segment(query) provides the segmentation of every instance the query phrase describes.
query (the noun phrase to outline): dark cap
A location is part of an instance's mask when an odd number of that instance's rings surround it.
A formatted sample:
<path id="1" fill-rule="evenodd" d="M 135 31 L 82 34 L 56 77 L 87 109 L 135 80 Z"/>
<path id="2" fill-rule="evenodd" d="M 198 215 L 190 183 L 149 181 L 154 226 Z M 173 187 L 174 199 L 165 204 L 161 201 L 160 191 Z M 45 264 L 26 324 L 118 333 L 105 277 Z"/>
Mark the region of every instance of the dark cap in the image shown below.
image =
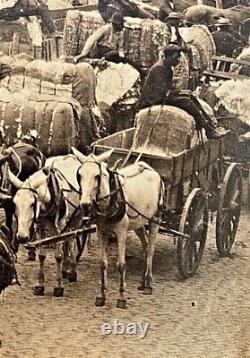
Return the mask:
<path id="1" fill-rule="evenodd" d="M 124 24 L 124 18 L 121 12 L 117 11 L 113 14 L 111 21 L 114 24 Z"/>
<path id="2" fill-rule="evenodd" d="M 164 53 L 165 57 L 167 57 L 171 56 L 176 53 L 180 53 L 179 54 L 183 51 L 181 47 L 177 45 L 171 44 L 164 48 Z"/>

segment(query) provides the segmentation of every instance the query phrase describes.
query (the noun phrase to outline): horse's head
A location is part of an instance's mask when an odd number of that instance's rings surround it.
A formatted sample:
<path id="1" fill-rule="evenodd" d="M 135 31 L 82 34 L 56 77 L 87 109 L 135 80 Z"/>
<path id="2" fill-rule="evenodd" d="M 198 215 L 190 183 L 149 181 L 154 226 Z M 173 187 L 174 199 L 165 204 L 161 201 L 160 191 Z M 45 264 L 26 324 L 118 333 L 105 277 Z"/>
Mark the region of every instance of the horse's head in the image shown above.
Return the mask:
<path id="1" fill-rule="evenodd" d="M 17 241 L 20 243 L 24 243 L 28 241 L 32 236 L 33 229 L 36 222 L 39 216 L 41 209 L 45 209 L 45 205 L 50 201 L 50 193 L 49 193 L 47 180 L 48 176 L 46 174 L 43 170 L 40 170 L 31 176 L 27 180 L 23 182 L 18 179 L 10 170 L 9 173 L 9 177 L 12 184 L 18 189 L 13 199 L 13 202 L 15 206 L 15 214 L 17 221 Z"/>
<path id="2" fill-rule="evenodd" d="M 89 210 L 95 200 L 96 202 L 100 196 L 102 197 L 109 194 L 109 174 L 107 169 L 107 165 L 104 161 L 108 159 L 113 151 L 106 152 L 98 156 L 91 154 L 89 156 L 85 156 L 73 147 L 72 149 L 73 153 L 82 164 L 77 173 L 77 178 L 81 192 L 80 206 L 84 209 L 86 214 L 89 214 Z"/>

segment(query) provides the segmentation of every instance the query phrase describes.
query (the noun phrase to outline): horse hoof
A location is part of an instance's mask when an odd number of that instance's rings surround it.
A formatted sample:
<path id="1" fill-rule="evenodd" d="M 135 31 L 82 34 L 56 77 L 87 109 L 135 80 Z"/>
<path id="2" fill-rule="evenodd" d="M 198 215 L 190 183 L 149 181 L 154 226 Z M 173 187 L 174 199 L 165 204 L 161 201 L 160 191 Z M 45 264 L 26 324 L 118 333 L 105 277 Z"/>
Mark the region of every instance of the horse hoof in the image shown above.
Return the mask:
<path id="1" fill-rule="evenodd" d="M 44 286 L 35 286 L 34 289 L 34 295 L 39 296 L 43 296 L 44 294 Z"/>
<path id="2" fill-rule="evenodd" d="M 143 291 L 143 294 L 148 295 L 152 295 L 153 289 L 150 287 L 145 287 Z"/>
<path id="3" fill-rule="evenodd" d="M 62 278 L 64 279 L 68 279 L 68 272 L 66 271 L 62 271 Z"/>
<path id="4" fill-rule="evenodd" d="M 139 291 L 144 291 L 145 287 L 145 285 L 143 284 L 139 284 L 137 288 Z"/>
<path id="5" fill-rule="evenodd" d="M 103 307 L 105 304 L 106 298 L 104 297 L 96 297 L 95 304 L 95 306 L 99 307 Z"/>
<path id="6" fill-rule="evenodd" d="M 53 292 L 54 296 L 55 297 L 63 297 L 64 295 L 64 288 L 62 287 L 55 287 L 54 290 L 54 294 Z"/>
<path id="7" fill-rule="evenodd" d="M 75 272 L 69 272 L 68 275 L 68 281 L 71 282 L 77 282 L 77 273 Z"/>
<path id="8" fill-rule="evenodd" d="M 36 253 L 32 251 L 30 252 L 29 250 L 28 255 L 28 261 L 35 261 L 36 259 Z"/>
<path id="9" fill-rule="evenodd" d="M 126 309 L 126 299 L 117 299 L 117 307 L 116 305 L 117 308 Z"/>

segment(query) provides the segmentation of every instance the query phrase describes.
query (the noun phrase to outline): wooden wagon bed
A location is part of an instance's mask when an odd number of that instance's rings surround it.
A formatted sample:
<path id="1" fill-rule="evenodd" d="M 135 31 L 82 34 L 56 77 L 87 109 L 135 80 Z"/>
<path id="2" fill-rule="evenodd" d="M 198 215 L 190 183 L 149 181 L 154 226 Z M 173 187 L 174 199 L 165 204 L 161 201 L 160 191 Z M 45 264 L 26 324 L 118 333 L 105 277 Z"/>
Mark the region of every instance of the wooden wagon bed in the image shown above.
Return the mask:
<path id="1" fill-rule="evenodd" d="M 222 156 L 223 148 L 223 139 L 217 140 L 210 140 L 183 151 L 178 154 L 174 154 L 170 156 L 148 154 L 131 150 L 135 129 L 136 128 L 132 128 L 119 132 L 98 141 L 93 144 L 95 154 L 100 154 L 108 150 L 113 149 L 113 152 L 110 158 L 109 163 L 110 166 L 114 165 L 117 160 L 121 159 L 125 160 L 129 156 L 127 163 L 131 164 L 137 160 L 144 161 L 147 163 L 159 173 L 163 180 L 169 183 L 174 187 L 192 177 L 193 172 L 208 171 L 209 166 L 216 162 Z"/>

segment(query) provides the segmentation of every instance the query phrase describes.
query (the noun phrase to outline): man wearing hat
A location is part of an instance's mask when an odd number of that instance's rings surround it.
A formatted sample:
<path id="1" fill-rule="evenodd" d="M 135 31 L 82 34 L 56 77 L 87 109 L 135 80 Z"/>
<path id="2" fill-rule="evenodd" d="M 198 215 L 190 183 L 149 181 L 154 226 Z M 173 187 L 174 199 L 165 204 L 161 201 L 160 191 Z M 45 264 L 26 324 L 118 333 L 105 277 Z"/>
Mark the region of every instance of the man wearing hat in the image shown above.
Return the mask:
<path id="1" fill-rule="evenodd" d="M 81 59 L 86 57 L 93 58 L 104 58 L 109 61 L 118 62 L 122 61 L 125 55 L 119 52 L 119 45 L 121 37 L 122 32 L 124 27 L 124 18 L 121 12 L 116 11 L 113 15 L 110 23 L 106 24 L 102 26 L 98 29 L 88 38 L 80 55 L 74 58 L 74 62 L 77 63 Z"/>
<path id="2" fill-rule="evenodd" d="M 184 95 L 177 91 L 173 90 L 173 68 L 178 65 L 180 61 L 181 53 L 183 50 L 180 46 L 172 44 L 164 49 L 164 58 L 155 63 L 150 69 L 142 88 L 140 97 L 138 103 L 138 109 L 140 110 L 155 105 L 169 105 L 179 107 L 191 115 L 196 122 L 197 129 L 205 128 L 207 138 L 219 138 L 226 133 L 216 129 L 212 120 L 203 109 L 197 99 L 192 94 Z"/>
<path id="3" fill-rule="evenodd" d="M 238 34 L 234 33 L 232 29 L 232 25 L 228 19 L 224 18 L 220 18 L 216 24 L 214 25 L 217 27 L 217 31 L 213 32 L 212 33 L 216 48 L 216 54 L 220 56 L 233 57 L 234 53 L 239 53 L 242 48 L 242 43 Z"/>

